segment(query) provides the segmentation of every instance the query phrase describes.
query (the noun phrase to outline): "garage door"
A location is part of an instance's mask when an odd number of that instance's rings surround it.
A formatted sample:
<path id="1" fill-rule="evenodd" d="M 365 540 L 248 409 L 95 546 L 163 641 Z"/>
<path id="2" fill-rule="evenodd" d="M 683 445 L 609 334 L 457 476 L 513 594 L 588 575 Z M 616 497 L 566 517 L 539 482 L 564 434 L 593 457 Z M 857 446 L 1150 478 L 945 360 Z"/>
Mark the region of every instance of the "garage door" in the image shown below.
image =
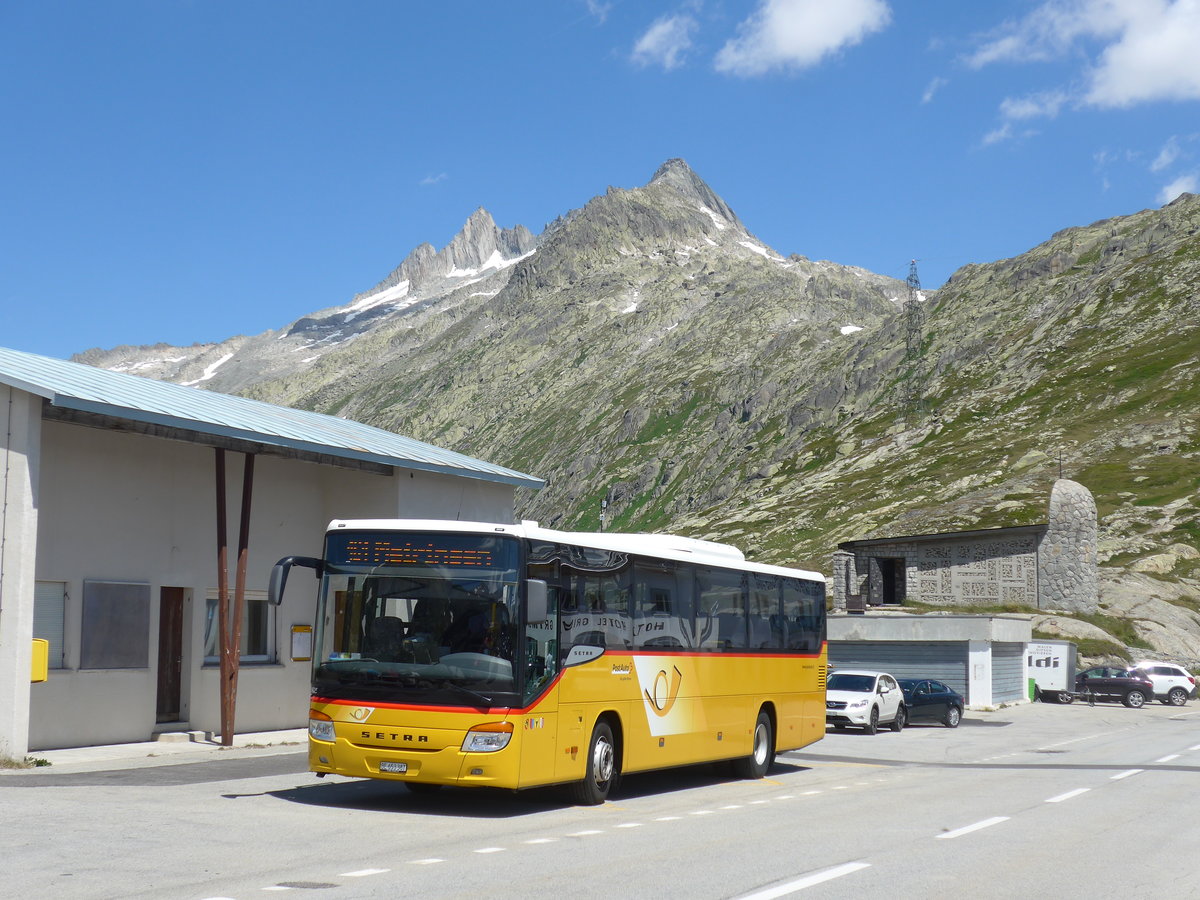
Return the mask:
<path id="1" fill-rule="evenodd" d="M 991 647 L 992 661 L 992 699 L 994 704 L 1021 700 L 1027 696 L 1027 686 L 1024 679 L 1024 645 L 1020 643 L 993 643 Z"/>
<path id="2" fill-rule="evenodd" d="M 968 644 L 964 642 L 872 642 L 830 641 L 828 651 L 830 668 L 858 668 L 887 672 L 898 678 L 919 678 L 939 680 L 971 700 L 967 692 L 968 666 Z"/>

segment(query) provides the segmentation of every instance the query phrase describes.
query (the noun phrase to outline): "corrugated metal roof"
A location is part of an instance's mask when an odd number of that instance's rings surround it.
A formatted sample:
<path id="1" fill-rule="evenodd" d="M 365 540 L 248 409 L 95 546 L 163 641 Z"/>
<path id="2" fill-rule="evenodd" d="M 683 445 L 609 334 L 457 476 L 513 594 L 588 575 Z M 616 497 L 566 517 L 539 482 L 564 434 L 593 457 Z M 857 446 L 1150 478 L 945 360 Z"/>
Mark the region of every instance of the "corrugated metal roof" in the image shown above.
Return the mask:
<path id="1" fill-rule="evenodd" d="M 535 477 L 350 420 L 159 381 L 0 347 L 0 382 L 48 399 L 54 406 L 287 448 L 293 450 L 455 475 L 525 487 L 542 488 L 545 482 Z"/>

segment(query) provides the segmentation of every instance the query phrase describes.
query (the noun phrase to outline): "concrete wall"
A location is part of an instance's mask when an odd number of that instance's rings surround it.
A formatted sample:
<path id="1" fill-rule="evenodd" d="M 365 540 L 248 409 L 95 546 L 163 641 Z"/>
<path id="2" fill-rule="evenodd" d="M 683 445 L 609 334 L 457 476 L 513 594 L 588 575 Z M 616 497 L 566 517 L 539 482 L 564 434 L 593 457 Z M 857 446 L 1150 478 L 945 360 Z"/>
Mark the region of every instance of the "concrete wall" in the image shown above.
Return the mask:
<path id="1" fill-rule="evenodd" d="M 17 585 L 20 622 L 4 631 L 6 643 L 17 633 L 16 650 L 4 644 L 0 666 L 19 665 L 18 649 L 24 645 L 24 697 L 32 696 L 28 730 L 30 750 L 149 739 L 155 729 L 158 670 L 159 598 L 165 586 L 184 589 L 182 718 L 192 730 L 220 732 L 218 668 L 204 665 L 206 598 L 217 586 L 214 449 L 191 444 L 40 420 L 40 400 L 33 397 L 41 433 L 40 497 L 18 518 L 21 528 L 36 522 L 36 580 L 66 583 L 64 668 L 52 670 L 48 683 L 28 685 L 28 639 L 31 635 L 33 578 L 5 565 L 5 616 L 9 607 L 8 580 Z M 513 521 L 514 489 L 510 486 L 418 471 L 398 470 L 391 476 L 260 455 L 256 460 L 246 589 L 265 592 L 271 565 L 284 555 L 320 555 L 324 530 L 330 519 L 409 517 Z M 294 574 L 275 620 L 276 663 L 240 666 L 236 727 L 241 732 L 303 726 L 307 719 L 309 663 L 289 660 L 291 625 L 312 625 L 317 584 L 301 570 Z M 147 668 L 81 670 L 83 584 L 86 579 L 142 582 L 150 585 L 150 617 L 147 630 Z M 243 454 L 226 452 L 230 591 L 234 583 L 241 499 Z M 0 724 L 0 734 L 20 732 L 12 723 Z"/>
<path id="2" fill-rule="evenodd" d="M 38 506 L 38 471 L 41 436 L 41 398 L 4 386 L 0 391 L 0 756 L 18 759 L 24 758 L 28 748 L 26 725 L 29 715 L 31 690 L 30 677 Z"/>
<path id="3" fill-rule="evenodd" d="M 890 614 L 872 614 L 848 616 L 832 615 L 827 619 L 828 641 L 933 642 L 961 642 L 965 641 L 988 642 L 1025 643 L 1031 640 L 1032 631 L 1031 618 L 1027 616 L 983 615 L 950 615 L 939 613 L 924 615 Z"/>

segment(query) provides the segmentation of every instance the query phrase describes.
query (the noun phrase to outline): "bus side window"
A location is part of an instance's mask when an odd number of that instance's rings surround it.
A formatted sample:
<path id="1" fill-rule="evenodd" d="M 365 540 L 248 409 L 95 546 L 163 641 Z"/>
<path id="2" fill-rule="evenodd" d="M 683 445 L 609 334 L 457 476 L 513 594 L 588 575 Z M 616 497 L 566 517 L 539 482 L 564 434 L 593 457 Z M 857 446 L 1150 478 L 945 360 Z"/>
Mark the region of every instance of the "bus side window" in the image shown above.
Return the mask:
<path id="1" fill-rule="evenodd" d="M 818 652 L 823 638 L 824 608 L 823 585 L 785 578 L 783 586 L 783 600 L 784 614 L 787 630 L 787 648 L 806 652 Z"/>
<path id="2" fill-rule="evenodd" d="M 678 617 L 679 597 L 678 591 L 683 577 L 687 576 L 690 585 L 690 572 L 678 573 L 676 564 L 650 565 L 637 564 L 633 567 L 632 590 L 633 602 L 632 635 L 634 648 L 661 649 L 678 649 L 684 646 L 682 627 Z"/>
<path id="3" fill-rule="evenodd" d="M 784 621 L 780 614 L 780 577 L 757 573 L 753 576 L 753 587 L 751 592 L 750 615 L 751 649 L 780 649 L 784 647 Z"/>
<path id="4" fill-rule="evenodd" d="M 700 567 L 696 571 L 696 612 L 694 622 L 693 646 L 708 650 L 722 650 L 745 649 L 748 645 L 745 587 L 745 578 L 741 572 L 717 568 Z"/>

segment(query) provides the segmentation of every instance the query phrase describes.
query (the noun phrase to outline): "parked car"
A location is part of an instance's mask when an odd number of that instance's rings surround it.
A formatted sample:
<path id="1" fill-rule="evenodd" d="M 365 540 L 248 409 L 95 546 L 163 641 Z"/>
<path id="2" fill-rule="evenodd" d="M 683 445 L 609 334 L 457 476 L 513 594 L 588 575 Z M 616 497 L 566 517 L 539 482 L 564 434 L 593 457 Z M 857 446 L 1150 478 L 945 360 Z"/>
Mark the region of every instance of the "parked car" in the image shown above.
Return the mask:
<path id="1" fill-rule="evenodd" d="M 834 671 L 828 677 L 826 694 L 827 724 L 832 724 L 838 731 L 850 726 L 861 727 L 869 734 L 875 734 L 881 724 L 887 724 L 896 732 L 901 731 L 907 720 L 907 713 L 902 692 L 895 678 L 887 673 L 848 669 Z"/>
<path id="2" fill-rule="evenodd" d="M 1196 678 L 1180 665 L 1159 661 L 1147 660 L 1138 663 L 1132 668 L 1150 679 L 1153 685 L 1155 698 L 1166 705 L 1182 706 L 1190 699 L 1194 699 L 1197 695 Z"/>
<path id="3" fill-rule="evenodd" d="M 961 722 L 965 706 L 965 698 L 942 682 L 926 679 L 899 678 L 899 682 L 904 698 L 908 723 L 920 721 L 937 721 L 951 728 L 957 727 Z"/>
<path id="4" fill-rule="evenodd" d="M 1128 707 L 1139 708 L 1154 697 L 1154 685 L 1147 676 L 1133 670 L 1106 666 L 1096 666 L 1079 673 L 1075 680 L 1075 692 L 1083 698 L 1116 702 L 1121 702 Z"/>

